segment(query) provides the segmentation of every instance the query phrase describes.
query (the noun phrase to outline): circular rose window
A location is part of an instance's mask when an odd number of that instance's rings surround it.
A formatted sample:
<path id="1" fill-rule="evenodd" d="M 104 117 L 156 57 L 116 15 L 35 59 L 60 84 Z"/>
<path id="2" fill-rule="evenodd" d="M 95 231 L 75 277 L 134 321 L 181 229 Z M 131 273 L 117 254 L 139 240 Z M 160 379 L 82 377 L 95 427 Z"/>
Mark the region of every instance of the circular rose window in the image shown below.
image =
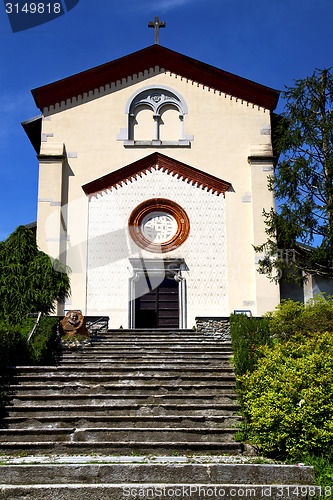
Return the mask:
<path id="1" fill-rule="evenodd" d="M 149 200 L 136 207 L 129 218 L 129 231 L 132 238 L 138 246 L 152 252 L 167 252 L 175 249 L 183 243 L 188 236 L 190 227 L 189 219 L 184 209 L 174 202 L 170 200 L 158 198 Z"/>

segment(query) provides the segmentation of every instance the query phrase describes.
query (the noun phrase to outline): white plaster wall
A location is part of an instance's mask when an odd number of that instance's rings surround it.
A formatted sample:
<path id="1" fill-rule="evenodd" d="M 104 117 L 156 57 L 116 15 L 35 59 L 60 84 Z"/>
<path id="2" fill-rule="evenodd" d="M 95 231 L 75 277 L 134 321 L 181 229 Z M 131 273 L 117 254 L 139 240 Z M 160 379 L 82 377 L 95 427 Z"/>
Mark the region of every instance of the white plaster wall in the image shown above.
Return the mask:
<path id="1" fill-rule="evenodd" d="M 129 280 L 132 274 L 132 267 L 128 258 L 137 257 L 161 259 L 162 255 L 145 251 L 136 246 L 130 237 L 127 230 L 129 217 L 134 208 L 147 199 L 159 197 L 167 198 L 181 205 L 188 214 L 190 221 L 190 233 L 188 239 L 176 250 L 163 254 L 163 258 L 184 258 L 189 270 L 182 273 L 187 283 L 187 304 L 188 310 L 187 325 L 191 328 L 195 323 L 195 316 L 221 316 L 229 314 L 228 308 L 227 253 L 225 221 L 225 201 L 222 195 L 218 196 L 193 186 L 187 182 L 159 170 L 153 170 L 117 189 L 107 190 L 91 198 L 89 204 L 87 300 L 87 315 L 110 315 L 110 328 L 128 327 Z"/>

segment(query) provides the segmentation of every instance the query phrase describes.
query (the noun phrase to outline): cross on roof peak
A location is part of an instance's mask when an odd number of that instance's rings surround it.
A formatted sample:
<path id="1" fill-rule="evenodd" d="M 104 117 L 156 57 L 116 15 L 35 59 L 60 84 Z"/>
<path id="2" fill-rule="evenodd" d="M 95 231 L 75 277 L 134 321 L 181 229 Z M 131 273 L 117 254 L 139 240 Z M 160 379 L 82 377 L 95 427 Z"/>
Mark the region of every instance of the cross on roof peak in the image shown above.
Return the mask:
<path id="1" fill-rule="evenodd" d="M 155 44 L 159 44 L 159 30 L 160 28 L 164 28 L 166 25 L 166 23 L 164 22 L 160 22 L 158 16 L 155 16 L 155 20 L 152 22 L 148 22 L 148 27 L 151 27 L 155 29 Z"/>

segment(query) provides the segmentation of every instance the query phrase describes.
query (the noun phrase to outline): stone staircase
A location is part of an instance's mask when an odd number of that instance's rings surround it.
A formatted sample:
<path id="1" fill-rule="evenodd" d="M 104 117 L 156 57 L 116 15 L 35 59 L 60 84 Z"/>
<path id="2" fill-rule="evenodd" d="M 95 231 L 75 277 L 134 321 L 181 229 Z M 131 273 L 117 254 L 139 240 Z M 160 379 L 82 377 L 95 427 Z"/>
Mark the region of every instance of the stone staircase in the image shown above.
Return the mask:
<path id="1" fill-rule="evenodd" d="M 0 451 L 6 457 L 0 466 L 0 499 L 83 499 L 168 498 L 175 495 L 181 498 L 242 498 L 246 495 L 255 498 L 263 498 L 263 488 L 271 484 L 270 498 L 281 498 L 277 489 L 280 484 L 309 487 L 313 482 L 313 472 L 311 467 L 277 466 L 233 463 L 232 455 L 245 462 L 246 458 L 239 457 L 244 451 L 244 445 L 233 440 L 241 419 L 235 391 L 235 380 L 230 361 L 231 351 L 230 340 L 217 341 L 191 330 L 111 330 L 97 334 L 90 347 L 75 351 L 64 350 L 60 353 L 58 366 L 34 367 L 26 366 L 8 367 L 8 395 L 0 430 Z M 283 493 L 284 500 L 300 497 L 289 490 Z M 36 464 L 45 455 L 50 455 L 48 463 Z M 253 485 L 253 492 L 243 493 L 249 485 Z M 30 462 L 18 457 L 33 456 Z M 56 462 L 59 456 L 63 458 L 63 463 Z"/>
<path id="2" fill-rule="evenodd" d="M 236 413 L 239 409 L 236 399 L 234 375 L 230 364 L 231 346 L 229 342 L 216 342 L 203 335 L 197 335 L 192 330 L 164 331 L 143 331 L 119 330 L 106 332 L 94 340 L 91 347 L 77 351 L 62 351 L 58 366 L 38 367 L 21 366 L 9 369 L 10 383 L 7 403 L 0 433 L 1 450 L 9 453 L 28 450 L 39 453 L 156 453 L 242 453 L 242 445 L 233 440 L 240 417 Z"/>

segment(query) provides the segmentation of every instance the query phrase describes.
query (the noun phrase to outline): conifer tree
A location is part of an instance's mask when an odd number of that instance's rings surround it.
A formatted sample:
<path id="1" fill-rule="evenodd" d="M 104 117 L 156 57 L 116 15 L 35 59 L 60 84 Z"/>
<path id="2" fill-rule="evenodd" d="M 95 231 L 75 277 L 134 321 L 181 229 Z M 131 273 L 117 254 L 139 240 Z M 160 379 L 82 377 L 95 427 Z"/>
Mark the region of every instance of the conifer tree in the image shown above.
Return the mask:
<path id="1" fill-rule="evenodd" d="M 68 273 L 69 269 L 59 261 L 52 259 L 46 254 L 38 249 L 34 235 L 31 230 L 23 226 L 19 226 L 6 240 L 0 243 L 0 315 L 6 320 L 12 323 L 17 323 L 29 313 L 39 311 L 46 313 L 54 311 L 56 301 L 62 301 L 69 295 L 70 285 Z"/>
<path id="2" fill-rule="evenodd" d="M 274 175 L 269 180 L 269 189 L 274 191 L 278 209 L 263 213 L 266 225 L 267 241 L 254 249 L 265 256 L 259 261 L 259 272 L 266 274 L 273 280 L 278 281 L 283 274 L 288 280 L 300 282 L 304 281 L 306 274 L 317 274 L 322 277 L 333 278 L 333 98 L 333 77 L 329 69 L 315 71 L 312 76 L 296 81 L 294 87 L 287 87 L 283 95 L 286 101 L 284 112 L 280 115 L 276 129 L 275 146 L 282 160 L 276 165 Z"/>

